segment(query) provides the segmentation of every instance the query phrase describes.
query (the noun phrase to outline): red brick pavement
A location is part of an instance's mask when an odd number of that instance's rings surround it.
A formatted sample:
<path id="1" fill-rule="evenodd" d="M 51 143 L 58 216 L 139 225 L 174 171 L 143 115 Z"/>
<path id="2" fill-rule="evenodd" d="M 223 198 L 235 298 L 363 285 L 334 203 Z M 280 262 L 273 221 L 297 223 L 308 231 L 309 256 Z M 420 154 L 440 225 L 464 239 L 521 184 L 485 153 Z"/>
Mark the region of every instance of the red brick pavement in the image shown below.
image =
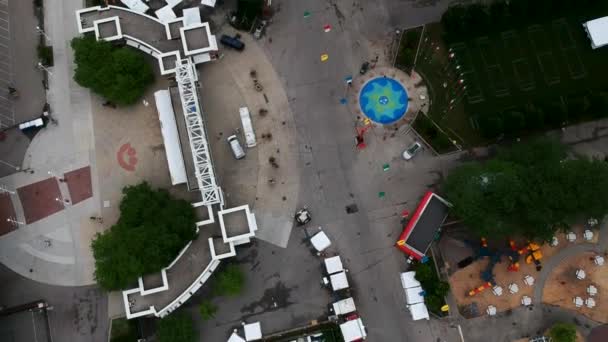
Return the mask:
<path id="1" fill-rule="evenodd" d="M 10 197 L 11 195 L 7 193 L 2 193 L 0 196 L 0 236 L 9 233 L 17 228 L 15 224 L 6 220 L 10 218 L 16 220 L 16 214 Z"/>
<path id="2" fill-rule="evenodd" d="M 67 184 L 72 204 L 76 204 L 88 198 L 92 197 L 91 171 L 89 166 L 87 166 L 64 174 L 64 179 Z"/>
<path id="3" fill-rule="evenodd" d="M 18 194 L 22 204 L 26 223 L 29 224 L 37 221 L 51 215 L 64 209 L 64 203 L 55 200 L 56 197 L 62 199 L 57 179 L 53 177 L 45 180 L 30 184 L 26 186 L 17 189 Z"/>

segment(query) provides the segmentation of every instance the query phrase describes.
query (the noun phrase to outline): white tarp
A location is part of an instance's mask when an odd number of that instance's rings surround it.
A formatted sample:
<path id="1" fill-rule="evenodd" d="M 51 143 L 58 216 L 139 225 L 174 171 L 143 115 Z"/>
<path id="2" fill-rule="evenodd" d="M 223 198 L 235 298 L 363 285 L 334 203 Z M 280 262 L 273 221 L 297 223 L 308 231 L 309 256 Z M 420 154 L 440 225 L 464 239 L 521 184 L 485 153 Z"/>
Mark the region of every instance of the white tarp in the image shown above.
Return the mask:
<path id="1" fill-rule="evenodd" d="M 419 287 L 416 287 L 405 289 L 406 293 L 406 300 L 408 305 L 410 305 L 424 302 L 424 298 L 421 294 L 423 291 L 422 287 L 418 286 Z"/>
<path id="2" fill-rule="evenodd" d="M 201 0 L 201 4 L 211 7 L 215 7 L 216 1 L 217 0 Z"/>
<path id="3" fill-rule="evenodd" d="M 183 17 L 184 27 L 187 27 L 196 24 L 200 24 L 201 22 L 200 11 L 198 7 L 194 7 L 196 8 L 188 8 L 183 10 Z"/>
<path id="4" fill-rule="evenodd" d="M 333 257 L 324 259 L 325 266 L 327 271 L 327 274 L 333 274 L 344 270 L 343 267 L 340 257 L 341 256 L 335 256 Z"/>
<path id="5" fill-rule="evenodd" d="M 246 144 L 249 148 L 257 146 L 256 139 L 252 124 L 252 123 L 249 111 L 247 107 L 239 107 L 239 112 L 242 124 L 245 137 Z"/>
<path id="6" fill-rule="evenodd" d="M 408 272 L 404 272 L 400 274 L 400 278 L 401 280 L 402 286 L 404 289 L 421 286 L 420 282 L 415 278 L 415 271 L 410 271 Z"/>
<path id="7" fill-rule="evenodd" d="M 337 273 L 330 276 L 330 280 L 331 284 L 333 290 L 336 291 L 348 288 L 350 286 L 349 285 L 346 274 L 343 270 L 342 272 Z"/>
<path id="8" fill-rule="evenodd" d="M 593 49 L 608 45 L 608 17 L 604 17 L 595 19 L 582 24 L 586 30 L 591 41 L 591 45 Z"/>
<path id="9" fill-rule="evenodd" d="M 177 18 L 176 14 L 175 14 L 170 5 L 167 5 L 154 12 L 155 13 L 157 17 L 162 23 L 166 23 L 172 21 Z"/>
<path id="10" fill-rule="evenodd" d="M 236 333 L 238 332 L 233 332 L 229 339 L 228 338 L 227 342 L 246 342 L 246 340 L 241 337 Z"/>
<path id="11" fill-rule="evenodd" d="M 354 301 L 352 297 L 350 297 L 339 301 L 332 304 L 334 312 L 337 315 L 342 315 L 350 313 L 356 311 L 356 307 Z"/>
<path id="12" fill-rule="evenodd" d="M 181 184 L 187 182 L 187 177 L 182 153 L 179 140 L 179 136 L 169 90 L 160 90 L 154 93 L 155 100 L 160 122 L 162 136 L 170 174 L 173 185 Z"/>
<path id="13" fill-rule="evenodd" d="M 359 340 L 367 336 L 362 322 L 360 318 L 348 321 L 340 325 L 340 329 L 342 333 L 345 342 L 351 342 Z"/>
<path id="14" fill-rule="evenodd" d="M 320 231 L 320 232 L 313 236 L 310 241 L 313 246 L 316 250 L 320 252 L 324 250 L 329 247 L 332 244 L 326 234 L 322 231 Z"/>
<path id="15" fill-rule="evenodd" d="M 140 0 L 121 0 L 122 3 L 130 9 L 138 13 L 145 13 L 149 8 L 147 5 Z"/>
<path id="16" fill-rule="evenodd" d="M 429 315 L 428 310 L 425 304 L 423 303 L 418 303 L 409 306 L 409 310 L 412 316 L 413 321 L 414 320 L 418 320 L 425 319 L 429 320 Z"/>

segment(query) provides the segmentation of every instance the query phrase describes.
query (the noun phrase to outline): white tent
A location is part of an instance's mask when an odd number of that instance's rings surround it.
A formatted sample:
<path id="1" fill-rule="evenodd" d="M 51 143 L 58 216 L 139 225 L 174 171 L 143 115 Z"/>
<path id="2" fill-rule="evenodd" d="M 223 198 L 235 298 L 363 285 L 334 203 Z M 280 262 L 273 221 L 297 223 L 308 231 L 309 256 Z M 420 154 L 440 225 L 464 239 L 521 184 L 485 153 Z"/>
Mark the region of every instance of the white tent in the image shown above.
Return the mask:
<path id="1" fill-rule="evenodd" d="M 349 286 L 345 271 L 344 271 L 337 273 L 330 276 L 330 280 L 332 288 L 335 291 L 348 288 Z"/>
<path id="2" fill-rule="evenodd" d="M 523 280 L 524 283 L 529 286 L 533 286 L 535 282 L 535 278 L 530 275 L 526 275 Z"/>
<path id="3" fill-rule="evenodd" d="M 253 341 L 261 339 L 262 337 L 261 327 L 260 322 L 255 322 L 257 323 L 253 323 L 244 325 L 244 327 L 245 337 L 246 341 Z"/>
<path id="4" fill-rule="evenodd" d="M 326 234 L 322 231 L 320 231 L 310 239 L 311 242 L 314 248 L 319 252 L 323 251 L 331 245 L 331 243 L 329 239 Z"/>
<path id="5" fill-rule="evenodd" d="M 415 278 L 416 271 L 410 271 L 408 272 L 404 272 L 400 274 L 401 284 L 402 282 L 402 287 L 405 289 L 415 287 L 419 287 L 421 286 L 420 282 Z"/>
<path id="6" fill-rule="evenodd" d="M 414 320 L 418 320 L 425 319 L 429 320 L 430 318 L 428 310 L 425 304 L 423 303 L 418 303 L 409 306 L 409 310 L 412 316 L 413 321 Z"/>
<path id="7" fill-rule="evenodd" d="M 145 3 L 140 0 L 121 0 L 121 2 L 127 6 L 127 7 L 135 12 L 140 13 L 142 14 L 146 12 L 149 8 Z"/>
<path id="8" fill-rule="evenodd" d="M 419 287 L 416 287 L 405 289 L 406 293 L 406 301 L 408 305 L 410 305 L 424 302 L 424 298 L 421 294 L 423 291 L 422 287 L 418 286 Z"/>
<path id="9" fill-rule="evenodd" d="M 596 286 L 592 285 L 589 285 L 586 290 L 589 295 L 589 296 L 593 296 L 597 295 L 597 290 Z"/>
<path id="10" fill-rule="evenodd" d="M 591 45 L 593 49 L 608 45 L 608 17 L 603 17 L 596 19 L 583 23 L 583 25 L 591 41 Z"/>
<path id="11" fill-rule="evenodd" d="M 532 303 L 532 299 L 528 296 L 523 296 L 521 301 L 522 305 L 527 306 L 531 305 Z"/>
<path id="12" fill-rule="evenodd" d="M 594 235 L 592 231 L 590 230 L 585 230 L 583 236 L 584 240 L 588 241 L 592 240 Z"/>
<path id="13" fill-rule="evenodd" d="M 604 259 L 602 256 L 598 255 L 597 254 L 594 258 L 594 263 L 599 266 L 605 265 L 604 264 L 605 260 Z"/>
<path id="14" fill-rule="evenodd" d="M 513 283 L 508 286 L 508 288 L 510 293 L 513 294 L 517 293 L 519 290 L 519 288 L 517 284 Z"/>
<path id="15" fill-rule="evenodd" d="M 489 305 L 486 310 L 486 313 L 490 316 L 492 316 L 496 315 L 497 311 L 497 308 L 493 305 Z"/>
<path id="16" fill-rule="evenodd" d="M 198 7 L 193 7 L 195 8 L 187 8 L 183 10 L 183 17 L 184 27 L 187 27 L 196 24 L 200 24 L 201 22 L 200 11 Z"/>
<path id="17" fill-rule="evenodd" d="M 155 100 L 160 122 L 161 122 L 161 131 L 170 175 L 173 185 L 181 184 L 187 182 L 187 177 L 182 153 L 179 140 L 179 135 L 169 90 L 160 90 L 154 93 Z"/>
<path id="18" fill-rule="evenodd" d="M 573 298 L 573 302 L 576 307 L 582 307 L 583 305 L 583 299 L 580 297 L 577 296 Z"/>
<path id="19" fill-rule="evenodd" d="M 333 257 L 324 259 L 325 266 L 326 268 L 327 274 L 333 274 L 344 270 L 341 260 L 340 256 L 335 256 Z"/>
<path id="20" fill-rule="evenodd" d="M 201 4 L 211 7 L 215 7 L 216 0 L 201 0 Z"/>
<path id="21" fill-rule="evenodd" d="M 239 336 L 235 330 L 226 342 L 246 342 L 246 340 Z"/>
<path id="22" fill-rule="evenodd" d="M 172 21 L 177 18 L 176 14 L 175 13 L 170 5 L 167 5 L 155 11 L 155 13 L 157 17 L 162 23 L 166 23 Z"/>
<path id="23" fill-rule="evenodd" d="M 332 304 L 333 310 L 336 315 L 342 315 L 350 313 L 356 311 L 356 307 L 354 301 L 352 297 L 350 297 L 336 302 Z"/>
<path id="24" fill-rule="evenodd" d="M 589 308 L 594 308 L 596 305 L 596 303 L 594 299 L 592 298 L 588 298 L 586 299 L 585 300 L 585 305 Z"/>
<path id="25" fill-rule="evenodd" d="M 570 232 L 566 235 L 566 239 L 570 242 L 574 242 L 576 239 L 576 234 L 574 232 Z"/>
<path id="26" fill-rule="evenodd" d="M 498 286 L 494 286 L 492 289 L 493 294 L 497 296 L 501 296 L 503 294 L 503 290 L 502 287 L 497 285 Z"/>
<path id="27" fill-rule="evenodd" d="M 358 319 L 348 321 L 340 325 L 340 329 L 342 333 L 345 342 L 349 342 L 358 341 L 366 337 L 367 335 L 361 319 L 357 318 Z"/>
<path id="28" fill-rule="evenodd" d="M 559 241 L 557 237 L 554 236 L 553 238 L 552 236 L 552 240 L 550 244 L 553 247 L 555 247 L 559 245 Z"/>

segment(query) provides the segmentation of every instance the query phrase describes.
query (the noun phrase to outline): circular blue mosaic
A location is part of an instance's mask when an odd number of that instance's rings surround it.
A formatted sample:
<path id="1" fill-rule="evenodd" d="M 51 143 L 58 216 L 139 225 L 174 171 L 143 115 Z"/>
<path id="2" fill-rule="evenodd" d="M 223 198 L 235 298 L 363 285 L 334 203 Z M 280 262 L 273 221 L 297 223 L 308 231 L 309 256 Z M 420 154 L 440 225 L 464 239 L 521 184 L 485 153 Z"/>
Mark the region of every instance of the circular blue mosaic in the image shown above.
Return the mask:
<path id="1" fill-rule="evenodd" d="M 408 95 L 406 90 L 399 82 L 394 79 L 386 77 L 378 77 L 367 82 L 361 90 L 359 97 L 360 108 L 364 115 L 374 122 L 385 125 L 394 123 L 401 119 L 406 113 L 408 105 Z"/>

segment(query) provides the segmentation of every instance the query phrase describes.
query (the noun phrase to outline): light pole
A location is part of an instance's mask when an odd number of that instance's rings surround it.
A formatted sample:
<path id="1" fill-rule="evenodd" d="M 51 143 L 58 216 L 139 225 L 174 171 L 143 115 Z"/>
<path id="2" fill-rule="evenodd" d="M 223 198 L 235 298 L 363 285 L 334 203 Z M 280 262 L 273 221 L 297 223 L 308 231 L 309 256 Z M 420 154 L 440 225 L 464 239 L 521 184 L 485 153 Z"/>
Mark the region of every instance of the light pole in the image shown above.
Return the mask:
<path id="1" fill-rule="evenodd" d="M 21 169 L 21 168 L 5 161 L 0 159 L 0 163 L 1 163 L 10 167 L 16 170 L 16 171 L 20 171 Z"/>
<path id="2" fill-rule="evenodd" d="M 38 62 L 37 67 L 42 70 L 46 71 L 49 75 L 52 75 L 52 71 L 51 73 L 41 62 Z"/>
<path id="3" fill-rule="evenodd" d="M 17 226 L 24 225 L 25 225 L 25 223 L 20 221 L 18 221 L 12 218 L 7 218 L 6 220 L 11 223 Z"/>
<path id="4" fill-rule="evenodd" d="M 55 202 L 56 201 L 59 203 L 61 203 L 67 206 L 71 205 L 70 201 L 68 200 L 70 199 L 63 199 L 63 200 L 59 198 L 55 198 Z"/>
<path id="5" fill-rule="evenodd" d="M 36 31 L 40 34 L 41 34 L 50 42 L 51 40 L 49 36 L 45 33 L 43 29 L 42 29 L 38 26 L 36 26 Z"/>

